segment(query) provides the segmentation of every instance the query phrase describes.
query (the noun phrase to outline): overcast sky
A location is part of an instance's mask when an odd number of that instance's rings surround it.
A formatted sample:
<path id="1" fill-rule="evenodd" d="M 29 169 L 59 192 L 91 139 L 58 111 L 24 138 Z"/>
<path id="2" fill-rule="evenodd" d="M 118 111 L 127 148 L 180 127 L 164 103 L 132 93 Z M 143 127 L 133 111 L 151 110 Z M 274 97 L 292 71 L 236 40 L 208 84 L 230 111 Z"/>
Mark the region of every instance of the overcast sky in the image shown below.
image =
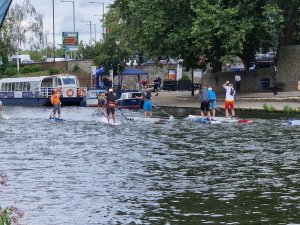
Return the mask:
<path id="1" fill-rule="evenodd" d="M 76 31 L 79 32 L 79 40 L 83 40 L 83 42 L 89 44 L 90 34 L 90 29 L 89 22 L 80 22 L 83 21 L 92 21 L 91 23 L 96 24 L 96 37 L 99 41 L 102 37 L 102 24 L 99 20 L 102 16 L 103 9 L 103 5 L 99 3 L 104 3 L 104 12 L 106 13 L 108 4 L 113 4 L 114 0 L 73 0 L 75 7 L 75 23 Z M 73 31 L 73 6 L 72 2 L 61 2 L 61 0 L 54 0 L 55 26 L 55 39 L 56 45 L 62 43 L 62 32 L 66 32 Z M 52 0 L 29 0 L 34 6 L 37 12 L 44 16 L 44 32 L 49 32 L 48 38 L 48 42 L 52 43 L 53 25 L 53 16 Z M 95 39 L 95 26 L 92 24 L 92 38 Z M 13 0 L 12 5 L 16 3 L 20 4 L 23 3 L 23 0 Z M 87 3 L 91 1 L 100 2 L 95 4 Z"/>

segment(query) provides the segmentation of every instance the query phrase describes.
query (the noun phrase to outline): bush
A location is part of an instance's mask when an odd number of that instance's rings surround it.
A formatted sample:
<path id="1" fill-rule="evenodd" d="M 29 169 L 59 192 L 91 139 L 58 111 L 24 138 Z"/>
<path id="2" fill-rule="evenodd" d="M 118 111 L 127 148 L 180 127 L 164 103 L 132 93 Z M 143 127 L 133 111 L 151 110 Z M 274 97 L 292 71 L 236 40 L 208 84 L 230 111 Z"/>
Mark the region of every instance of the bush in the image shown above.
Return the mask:
<path id="1" fill-rule="evenodd" d="M 191 80 L 189 76 L 187 75 L 183 75 L 181 79 L 179 80 Z"/>
<path id="2" fill-rule="evenodd" d="M 59 72 L 60 72 L 58 68 L 51 68 L 50 70 L 49 68 L 49 73 L 50 75 L 59 74 Z"/>
<path id="3" fill-rule="evenodd" d="M 40 65 L 35 65 L 30 68 L 32 68 L 32 72 L 37 72 L 42 71 L 42 66 Z"/>
<path id="4" fill-rule="evenodd" d="M 8 68 L 6 69 L 4 74 L 10 76 L 16 75 L 17 73 L 17 69 L 15 68 Z"/>
<path id="5" fill-rule="evenodd" d="M 76 64 L 73 68 L 73 72 L 80 72 L 80 67 Z"/>
<path id="6" fill-rule="evenodd" d="M 263 104 L 263 107 L 266 112 L 276 112 L 277 111 L 275 107 L 271 105 L 265 104 Z"/>
<path id="7" fill-rule="evenodd" d="M 296 110 L 291 107 L 286 105 L 286 107 L 285 105 L 283 110 L 285 113 L 292 114 L 296 113 Z"/>
<path id="8" fill-rule="evenodd" d="M 32 72 L 32 68 L 31 67 L 27 65 L 28 66 L 24 66 L 24 67 L 20 69 L 21 73 L 26 73 L 24 74 L 31 73 Z"/>

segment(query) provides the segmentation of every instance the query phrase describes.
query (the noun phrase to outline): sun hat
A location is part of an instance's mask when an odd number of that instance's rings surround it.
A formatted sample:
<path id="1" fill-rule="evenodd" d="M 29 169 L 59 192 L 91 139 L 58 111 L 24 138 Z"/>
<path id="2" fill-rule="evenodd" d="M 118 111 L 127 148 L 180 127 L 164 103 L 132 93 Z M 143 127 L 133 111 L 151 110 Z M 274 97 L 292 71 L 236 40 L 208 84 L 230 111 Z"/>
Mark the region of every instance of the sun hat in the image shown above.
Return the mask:
<path id="1" fill-rule="evenodd" d="M 110 87 L 109 92 L 113 92 L 113 89 L 111 88 Z"/>

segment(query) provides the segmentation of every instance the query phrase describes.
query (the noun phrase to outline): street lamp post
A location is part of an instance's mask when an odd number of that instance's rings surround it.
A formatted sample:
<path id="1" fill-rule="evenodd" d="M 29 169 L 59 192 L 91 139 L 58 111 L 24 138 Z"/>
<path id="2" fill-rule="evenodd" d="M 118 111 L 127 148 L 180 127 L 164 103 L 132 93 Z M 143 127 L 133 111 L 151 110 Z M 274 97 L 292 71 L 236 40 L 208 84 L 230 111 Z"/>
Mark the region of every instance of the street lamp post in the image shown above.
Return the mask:
<path id="1" fill-rule="evenodd" d="M 53 26 L 53 62 L 55 62 L 55 13 L 54 0 L 52 0 L 52 4 L 53 12 L 52 11 L 53 15 L 53 22 L 52 20 L 53 24 L 52 24 Z"/>
<path id="2" fill-rule="evenodd" d="M 75 30 L 75 8 L 74 1 L 72 0 L 61 0 L 61 2 L 71 2 L 73 5 L 73 30 L 75 33 L 76 28 Z"/>
<path id="3" fill-rule="evenodd" d="M 105 37 L 105 33 L 104 20 L 104 16 L 105 4 L 102 2 L 90 1 L 92 2 L 88 2 L 88 3 L 95 4 L 102 4 L 103 8 L 102 6 L 102 35 L 103 41 Z"/>
<path id="4" fill-rule="evenodd" d="M 95 40 L 94 41 L 96 45 L 97 36 L 96 31 L 96 24 L 92 24 L 94 27 L 94 34 Z"/>
<path id="5" fill-rule="evenodd" d="M 88 22 L 90 27 L 90 46 L 92 43 L 92 21 L 80 21 L 83 22 Z"/>

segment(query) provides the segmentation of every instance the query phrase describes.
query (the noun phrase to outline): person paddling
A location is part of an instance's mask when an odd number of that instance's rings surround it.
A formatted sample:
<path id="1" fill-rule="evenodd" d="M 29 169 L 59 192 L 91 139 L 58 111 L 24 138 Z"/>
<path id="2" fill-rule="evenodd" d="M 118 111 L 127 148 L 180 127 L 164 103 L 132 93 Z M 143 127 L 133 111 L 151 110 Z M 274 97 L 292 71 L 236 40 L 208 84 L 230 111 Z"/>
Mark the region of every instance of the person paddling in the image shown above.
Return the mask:
<path id="1" fill-rule="evenodd" d="M 143 105 L 144 117 L 148 117 L 147 116 L 149 112 L 149 117 L 152 117 L 152 96 L 151 92 L 147 90 L 147 85 L 143 87 L 142 95 L 141 97 L 144 103 Z"/>
<path id="2" fill-rule="evenodd" d="M 106 98 L 105 93 L 103 92 L 99 92 L 99 94 L 97 96 L 98 102 L 98 106 L 99 116 L 103 115 L 102 114 L 104 115 L 105 104 Z"/>
<path id="3" fill-rule="evenodd" d="M 216 94 L 212 89 L 212 87 L 209 87 L 208 90 L 208 95 L 210 104 L 210 108 L 211 114 L 212 119 L 214 119 L 215 115 L 216 105 Z"/>
<path id="4" fill-rule="evenodd" d="M 208 91 L 207 87 L 204 86 L 199 93 L 200 95 L 199 94 L 200 102 L 200 116 L 202 117 L 206 116 L 204 114 L 205 110 L 207 113 L 207 117 L 209 121 L 211 121 L 210 110 L 210 105 Z"/>
<path id="5" fill-rule="evenodd" d="M 59 96 L 59 94 L 54 90 L 52 91 L 51 102 L 53 106 L 53 118 L 56 118 L 56 112 L 58 113 L 58 117 L 60 120 L 61 108 L 61 102 Z M 50 118 L 51 120 L 51 115 Z"/>
<path id="6" fill-rule="evenodd" d="M 227 81 L 222 85 L 225 90 L 226 90 L 225 105 L 225 117 L 228 118 L 229 116 L 229 112 L 228 114 L 229 107 L 231 110 L 231 114 L 233 118 L 235 118 L 234 101 L 235 89 L 234 91 L 233 84 L 228 81 Z"/>
<path id="7" fill-rule="evenodd" d="M 112 119 L 114 123 L 116 123 L 115 116 L 116 100 L 116 96 L 113 92 L 113 90 L 114 89 L 110 88 L 108 93 L 106 94 L 107 100 L 106 110 L 107 114 L 107 119 L 109 123 L 110 121 L 110 113 L 111 115 Z"/>

